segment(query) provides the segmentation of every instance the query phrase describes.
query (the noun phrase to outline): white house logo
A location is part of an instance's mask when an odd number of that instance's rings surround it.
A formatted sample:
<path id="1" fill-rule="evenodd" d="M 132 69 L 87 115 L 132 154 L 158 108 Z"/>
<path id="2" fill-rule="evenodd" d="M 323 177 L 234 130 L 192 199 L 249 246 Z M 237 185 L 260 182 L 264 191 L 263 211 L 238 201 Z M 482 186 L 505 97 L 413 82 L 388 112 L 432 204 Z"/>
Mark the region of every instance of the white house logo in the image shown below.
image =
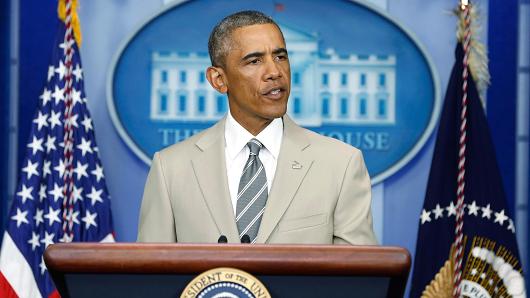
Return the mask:
<path id="1" fill-rule="evenodd" d="M 437 81 L 431 64 L 422 49 L 406 31 L 381 12 L 358 2 L 330 1 L 313 1 L 309 2 L 284 1 L 285 10 L 275 13 L 269 3 L 253 4 L 253 8 L 272 15 L 279 22 L 286 41 L 291 65 L 292 83 L 288 112 L 297 123 L 324 135 L 336 138 L 360 148 L 364 154 L 373 182 L 377 183 L 395 172 L 414 156 L 431 133 L 438 115 L 439 99 Z M 148 163 L 154 152 L 188 137 L 210 126 L 224 116 L 228 108 L 227 96 L 217 93 L 205 79 L 205 70 L 210 64 L 206 49 L 209 32 L 221 18 L 235 11 L 249 8 L 246 1 L 233 1 L 215 11 L 215 17 L 207 18 L 197 17 L 216 4 L 214 0 L 180 2 L 166 8 L 143 25 L 126 43 L 116 57 L 109 84 L 109 108 L 115 124 L 124 140 L 139 157 Z M 320 11 L 334 11 L 328 16 Z"/>

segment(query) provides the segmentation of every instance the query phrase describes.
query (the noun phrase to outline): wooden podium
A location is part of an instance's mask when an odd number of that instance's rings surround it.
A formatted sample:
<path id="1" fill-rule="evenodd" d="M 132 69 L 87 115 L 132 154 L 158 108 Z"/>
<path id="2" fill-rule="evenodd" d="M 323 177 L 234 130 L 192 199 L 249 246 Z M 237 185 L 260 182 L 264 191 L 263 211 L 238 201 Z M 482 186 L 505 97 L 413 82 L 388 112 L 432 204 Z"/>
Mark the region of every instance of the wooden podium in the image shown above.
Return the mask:
<path id="1" fill-rule="evenodd" d="M 369 246 L 293 245 L 219 244 L 156 244 L 122 243 L 107 244 L 91 243 L 52 244 L 45 252 L 44 260 L 59 292 L 63 298 L 70 297 L 179 297 L 187 284 L 202 272 L 219 267 L 230 267 L 248 272 L 261 281 L 273 297 L 402 297 L 410 267 L 410 255 L 407 250 L 397 247 Z"/>

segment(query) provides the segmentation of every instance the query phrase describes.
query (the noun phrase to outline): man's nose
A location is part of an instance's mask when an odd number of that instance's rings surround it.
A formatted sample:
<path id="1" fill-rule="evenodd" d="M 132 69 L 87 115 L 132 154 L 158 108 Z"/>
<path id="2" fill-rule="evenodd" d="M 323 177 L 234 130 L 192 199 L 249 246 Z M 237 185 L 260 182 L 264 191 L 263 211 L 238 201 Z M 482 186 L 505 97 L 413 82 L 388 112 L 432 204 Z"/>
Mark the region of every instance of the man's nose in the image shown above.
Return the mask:
<path id="1" fill-rule="evenodd" d="M 280 65 L 273 59 L 267 59 L 265 66 L 265 70 L 264 77 L 265 80 L 274 80 L 280 78 L 282 75 L 281 68 L 280 70 Z"/>

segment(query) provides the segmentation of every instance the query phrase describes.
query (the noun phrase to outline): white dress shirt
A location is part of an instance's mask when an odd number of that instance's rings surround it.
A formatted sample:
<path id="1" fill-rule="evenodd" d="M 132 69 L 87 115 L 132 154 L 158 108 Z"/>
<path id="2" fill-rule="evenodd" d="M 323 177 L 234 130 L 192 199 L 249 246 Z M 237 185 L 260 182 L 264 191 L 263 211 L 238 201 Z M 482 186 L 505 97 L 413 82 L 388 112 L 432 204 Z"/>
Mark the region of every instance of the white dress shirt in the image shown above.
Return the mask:
<path id="1" fill-rule="evenodd" d="M 229 190 L 234 214 L 236 214 L 237 196 L 241 175 L 245 164 L 248 159 L 251 150 L 247 147 L 247 143 L 253 138 L 259 140 L 264 146 L 259 153 L 259 158 L 264 166 L 266 173 L 268 186 L 267 190 L 270 192 L 276 169 L 278 157 L 283 137 L 283 123 L 282 118 L 276 118 L 264 129 L 256 136 L 254 136 L 239 124 L 232 116 L 229 111 L 225 124 L 225 141 L 226 145 L 225 150 L 226 166 Z"/>

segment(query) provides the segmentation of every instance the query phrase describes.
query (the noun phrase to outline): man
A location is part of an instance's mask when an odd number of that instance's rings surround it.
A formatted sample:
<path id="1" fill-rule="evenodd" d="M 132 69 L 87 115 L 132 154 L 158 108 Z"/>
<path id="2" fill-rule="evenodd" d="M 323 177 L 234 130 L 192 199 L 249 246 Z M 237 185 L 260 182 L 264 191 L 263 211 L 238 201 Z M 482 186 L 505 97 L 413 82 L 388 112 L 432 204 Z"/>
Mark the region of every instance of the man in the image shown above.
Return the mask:
<path id="1" fill-rule="evenodd" d="M 145 188 L 140 217 L 138 240 L 145 242 L 215 242 L 226 237 L 228 242 L 333 244 L 377 244 L 372 229 L 371 204 L 371 187 L 368 174 L 360 151 L 346 144 L 299 127 L 285 114 L 290 90 L 290 65 L 283 35 L 279 27 L 272 19 L 257 11 L 244 11 L 226 17 L 212 31 L 208 45 L 212 66 L 207 69 L 207 78 L 213 88 L 228 95 L 229 109 L 227 116 L 212 127 L 184 141 L 155 154 Z"/>

